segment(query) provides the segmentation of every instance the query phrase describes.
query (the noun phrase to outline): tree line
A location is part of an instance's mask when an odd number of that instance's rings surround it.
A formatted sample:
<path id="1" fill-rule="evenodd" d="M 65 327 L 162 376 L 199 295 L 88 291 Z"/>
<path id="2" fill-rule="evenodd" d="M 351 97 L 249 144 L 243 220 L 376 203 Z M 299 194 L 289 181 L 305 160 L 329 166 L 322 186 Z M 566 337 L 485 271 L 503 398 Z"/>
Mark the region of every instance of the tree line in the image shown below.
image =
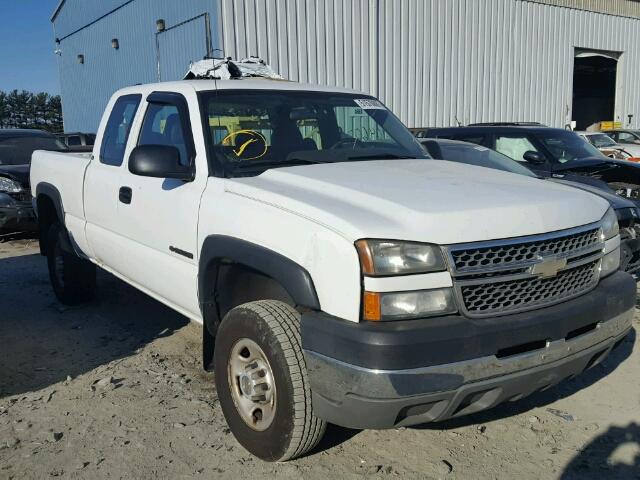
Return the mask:
<path id="1" fill-rule="evenodd" d="M 59 133 L 63 132 L 63 123 L 62 116 L 61 99 L 59 95 L 54 96 L 44 92 L 35 93 L 24 90 L 20 91 L 16 90 L 5 92 L 0 90 L 0 128 L 32 128 L 45 130 L 54 133 Z"/>

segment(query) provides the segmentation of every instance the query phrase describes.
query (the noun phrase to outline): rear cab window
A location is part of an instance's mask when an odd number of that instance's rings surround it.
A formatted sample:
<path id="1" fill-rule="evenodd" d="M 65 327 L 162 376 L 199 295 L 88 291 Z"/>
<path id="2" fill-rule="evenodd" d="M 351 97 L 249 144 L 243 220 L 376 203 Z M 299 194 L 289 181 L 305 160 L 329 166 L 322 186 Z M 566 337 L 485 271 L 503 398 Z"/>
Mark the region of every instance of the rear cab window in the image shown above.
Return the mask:
<path id="1" fill-rule="evenodd" d="M 102 138 L 100 154 L 100 163 L 113 166 L 121 166 L 123 161 L 125 151 L 132 124 L 134 118 L 141 100 L 141 95 L 136 94 L 132 95 L 125 95 L 117 99 L 113 107 L 110 115 Z"/>

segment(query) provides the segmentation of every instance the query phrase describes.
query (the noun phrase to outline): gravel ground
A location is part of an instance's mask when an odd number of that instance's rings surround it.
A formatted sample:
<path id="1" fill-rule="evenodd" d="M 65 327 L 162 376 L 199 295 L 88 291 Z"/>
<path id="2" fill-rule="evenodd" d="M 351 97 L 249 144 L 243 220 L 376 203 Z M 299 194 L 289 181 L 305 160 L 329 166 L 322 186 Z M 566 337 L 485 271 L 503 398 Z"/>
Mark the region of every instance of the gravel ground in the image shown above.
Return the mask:
<path id="1" fill-rule="evenodd" d="M 102 479 L 107 478 L 343 478 L 382 477 L 467 479 L 556 478 L 597 479 L 640 478 L 640 365 L 635 332 L 604 362 L 579 377 L 517 403 L 506 404 L 483 413 L 445 423 L 383 431 L 354 431 L 331 426 L 320 447 L 304 458 L 284 464 L 268 464 L 254 458 L 240 447 L 226 427 L 213 385 L 213 375 L 200 370 L 200 327 L 108 274 L 100 273 L 98 299 L 91 305 L 69 309 L 56 302 L 50 289 L 45 260 L 38 255 L 35 241 L 22 239 L 0 243 L 0 479 L 46 478 L 51 477 Z"/>

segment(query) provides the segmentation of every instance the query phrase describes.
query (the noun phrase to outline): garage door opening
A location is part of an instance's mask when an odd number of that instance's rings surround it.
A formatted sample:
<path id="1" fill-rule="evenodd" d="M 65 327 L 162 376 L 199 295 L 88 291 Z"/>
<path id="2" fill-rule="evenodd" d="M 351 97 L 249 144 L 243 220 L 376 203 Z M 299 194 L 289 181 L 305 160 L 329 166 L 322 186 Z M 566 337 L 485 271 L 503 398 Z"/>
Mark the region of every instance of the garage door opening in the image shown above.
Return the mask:
<path id="1" fill-rule="evenodd" d="M 598 122 L 614 120 L 615 110 L 616 82 L 619 53 L 607 52 L 586 51 L 577 49 L 574 61 L 573 92 L 573 102 L 572 111 L 577 130 L 584 130 L 591 125 Z"/>

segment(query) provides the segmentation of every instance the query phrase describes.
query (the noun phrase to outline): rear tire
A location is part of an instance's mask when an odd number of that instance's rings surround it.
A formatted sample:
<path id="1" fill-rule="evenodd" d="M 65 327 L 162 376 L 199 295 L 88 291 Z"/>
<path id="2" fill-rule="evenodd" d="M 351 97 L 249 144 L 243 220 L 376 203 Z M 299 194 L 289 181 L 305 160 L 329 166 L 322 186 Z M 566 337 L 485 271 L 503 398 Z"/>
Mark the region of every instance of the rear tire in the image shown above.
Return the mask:
<path id="1" fill-rule="evenodd" d="M 300 337 L 300 315 L 294 308 L 282 302 L 270 300 L 262 300 L 241 305 L 231 310 L 225 317 L 216 335 L 215 358 L 215 381 L 219 400 L 228 425 L 238 442 L 252 454 L 266 461 L 286 461 L 303 455 L 317 445 L 326 430 L 326 423 L 315 416 L 311 402 L 311 394 Z"/>
<path id="2" fill-rule="evenodd" d="M 50 279 L 55 295 L 60 302 L 66 305 L 77 305 L 91 300 L 94 296 L 96 285 L 96 268 L 94 264 L 65 249 L 62 245 L 71 245 L 66 229 L 60 223 L 55 223 L 50 227 L 47 237 L 47 260 Z"/>

